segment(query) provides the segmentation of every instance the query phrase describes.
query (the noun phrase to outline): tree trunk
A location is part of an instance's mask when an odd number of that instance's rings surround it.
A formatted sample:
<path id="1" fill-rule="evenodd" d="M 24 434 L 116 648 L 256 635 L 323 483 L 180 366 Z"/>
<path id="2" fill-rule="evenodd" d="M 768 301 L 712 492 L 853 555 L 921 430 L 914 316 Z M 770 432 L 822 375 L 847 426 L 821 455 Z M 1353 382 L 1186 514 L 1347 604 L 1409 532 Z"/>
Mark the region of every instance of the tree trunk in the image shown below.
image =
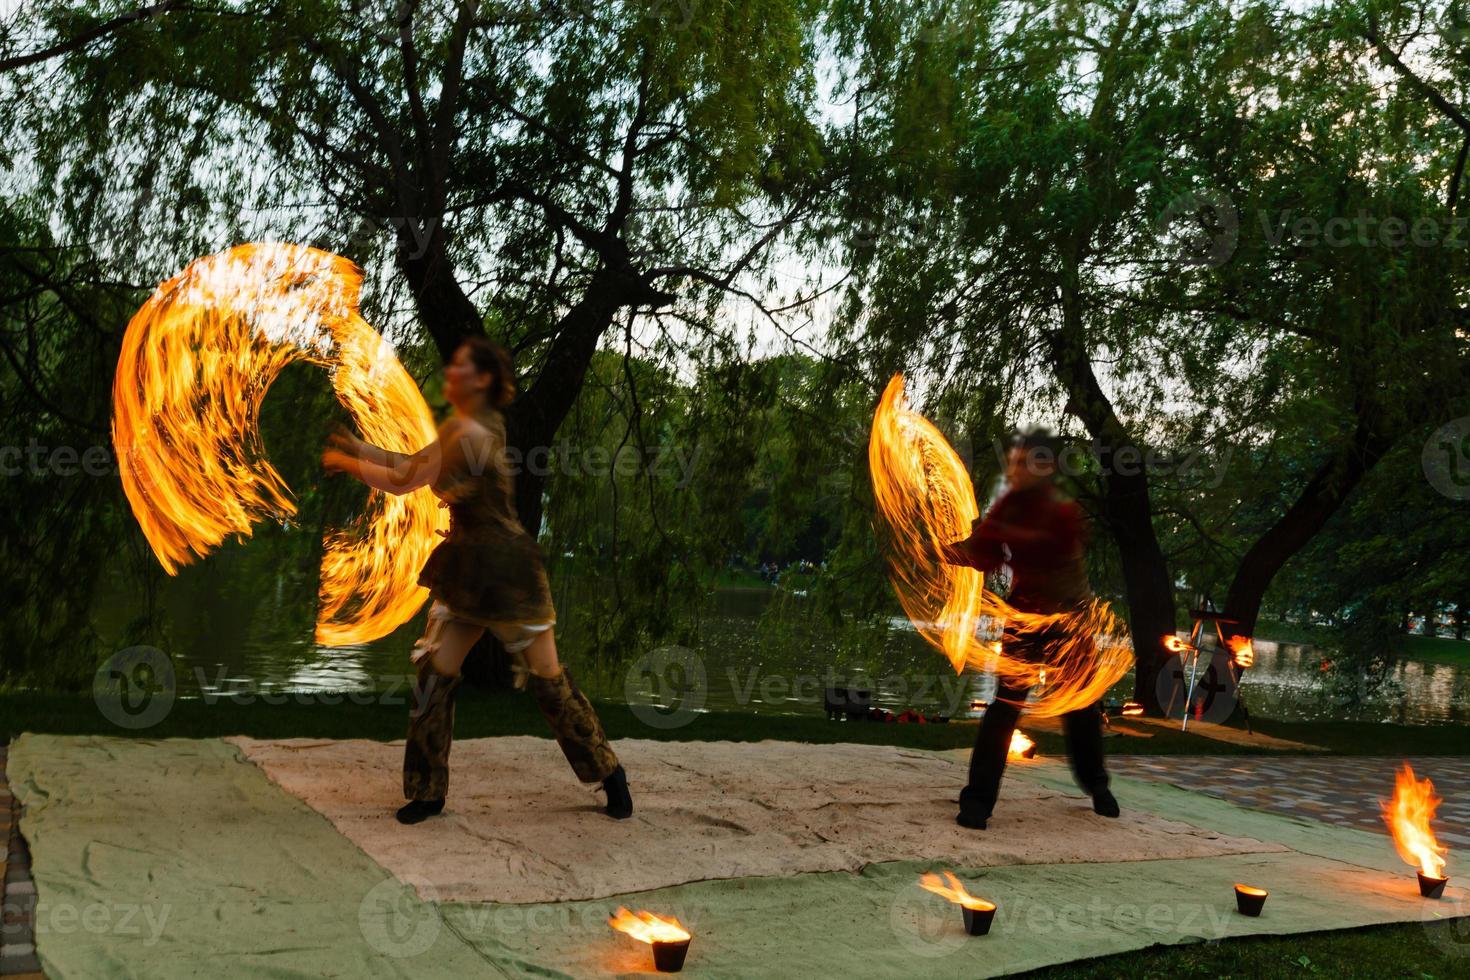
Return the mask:
<path id="1" fill-rule="evenodd" d="M 1173 588 L 1166 561 L 1152 525 L 1148 474 L 1141 454 L 1124 429 L 1092 369 L 1082 329 L 1082 313 L 1074 276 L 1062 293 L 1063 326 L 1050 337 L 1053 370 L 1069 393 L 1067 410 L 1081 420 L 1098 445 L 1104 474 L 1104 517 L 1119 550 L 1129 614 L 1128 619 L 1135 655 L 1135 698 L 1150 716 L 1164 715 L 1158 687 L 1159 674 L 1170 655 L 1163 642 L 1176 632 Z"/>
<path id="2" fill-rule="evenodd" d="M 1174 594 L 1165 558 L 1159 545 L 1152 525 L 1147 476 L 1141 468 L 1136 476 L 1109 475 L 1106 479 L 1105 513 L 1119 550 L 1129 612 L 1129 623 L 1136 657 L 1134 699 L 1144 706 L 1148 714 L 1161 716 L 1164 712 L 1159 693 L 1159 674 L 1171 655 L 1163 645 L 1165 638 L 1173 636 L 1176 630 Z M 1131 442 L 1111 449 L 1115 459 L 1120 451 L 1137 453 Z"/>
<path id="3" fill-rule="evenodd" d="M 668 305 L 675 297 L 651 287 L 631 270 L 617 271 L 599 270 L 581 299 L 562 318 L 534 385 L 512 404 L 508 419 L 508 444 L 520 452 L 521 465 L 516 481 L 515 494 L 518 519 L 533 537 L 539 534 L 542 517 L 542 496 L 555 455 L 553 443 L 558 430 L 579 395 L 599 341 L 619 311 L 627 306 L 656 308 Z"/>
<path id="4" fill-rule="evenodd" d="M 1227 594 L 1224 611 L 1226 616 L 1237 621 L 1226 627 L 1226 635 L 1253 636 L 1264 595 L 1276 574 L 1325 524 L 1341 505 L 1349 493 L 1394 443 L 1394 436 L 1380 432 L 1368 420 L 1369 408 L 1361 402 L 1356 406 L 1359 422 L 1350 441 L 1339 449 L 1312 477 L 1288 511 L 1252 545 L 1243 558 Z"/>
<path id="5" fill-rule="evenodd" d="M 463 337 L 484 334 L 483 317 L 458 284 L 448 253 L 442 222 L 432 224 L 427 241 L 421 241 L 406 223 L 399 228 L 399 265 L 412 291 L 416 308 L 425 327 L 434 341 L 442 360 L 448 363 Z"/>

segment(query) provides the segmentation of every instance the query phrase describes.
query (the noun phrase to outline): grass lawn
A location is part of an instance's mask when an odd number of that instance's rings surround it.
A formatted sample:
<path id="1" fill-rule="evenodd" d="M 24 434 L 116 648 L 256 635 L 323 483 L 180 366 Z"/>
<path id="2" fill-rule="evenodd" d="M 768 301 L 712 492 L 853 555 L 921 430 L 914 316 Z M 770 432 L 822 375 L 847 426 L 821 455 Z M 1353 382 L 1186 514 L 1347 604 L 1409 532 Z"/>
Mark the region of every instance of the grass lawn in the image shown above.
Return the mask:
<path id="1" fill-rule="evenodd" d="M 1406 635 L 1400 638 L 1400 653 L 1407 658 L 1433 663 L 1444 663 L 1470 667 L 1470 640 L 1456 640 L 1452 638 L 1415 635 Z"/>
<path id="2" fill-rule="evenodd" d="M 105 718 L 89 695 L 15 692 L 0 693 L 0 737 L 8 739 L 24 731 L 67 734 L 202 738 L 241 734 L 262 738 L 363 738 L 390 741 L 404 736 L 409 708 L 408 688 L 377 693 L 351 694 L 279 694 L 176 701 L 162 722 L 145 729 L 123 729 Z M 661 728 L 647 724 L 624 703 L 599 700 L 598 709 L 610 738 L 752 741 L 772 739 L 818 743 L 847 742 L 935 749 L 970 747 L 977 722 L 917 725 L 827 721 L 822 717 L 772 716 L 740 712 L 703 712 L 681 727 Z M 1470 753 L 1470 728 L 1463 726 L 1406 726 L 1365 722 L 1285 722 L 1253 718 L 1257 732 L 1318 746 L 1342 755 L 1430 755 Z M 465 686 L 456 707 L 456 735 L 461 738 L 524 734 L 549 737 L 549 731 L 529 693 L 479 691 Z M 1111 754 L 1259 754 L 1261 750 L 1217 742 L 1165 728 L 1152 737 L 1116 736 L 1105 740 Z M 1041 753 L 1060 754 L 1064 744 L 1060 735 L 1034 732 Z"/>
<path id="3" fill-rule="evenodd" d="M 1021 976 L 1050 980 L 1108 980 L 1125 976 L 1137 980 L 1190 977 L 1229 978 L 1324 977 L 1358 980 L 1405 978 L 1416 980 L 1446 980 L 1470 975 L 1470 919 L 1454 921 L 1383 926 L 1351 930 L 1206 942 L 1184 946 L 1158 947 L 1030 972 Z"/>
<path id="4" fill-rule="evenodd" d="M 1395 652 L 1404 658 L 1427 663 L 1441 663 L 1470 667 L 1470 640 L 1456 640 L 1452 638 L 1424 636 L 1417 634 L 1401 634 L 1395 638 Z M 1264 640 L 1325 646 L 1336 645 L 1337 632 L 1329 627 L 1290 624 L 1279 621 L 1262 619 L 1257 628 L 1257 636 Z"/>

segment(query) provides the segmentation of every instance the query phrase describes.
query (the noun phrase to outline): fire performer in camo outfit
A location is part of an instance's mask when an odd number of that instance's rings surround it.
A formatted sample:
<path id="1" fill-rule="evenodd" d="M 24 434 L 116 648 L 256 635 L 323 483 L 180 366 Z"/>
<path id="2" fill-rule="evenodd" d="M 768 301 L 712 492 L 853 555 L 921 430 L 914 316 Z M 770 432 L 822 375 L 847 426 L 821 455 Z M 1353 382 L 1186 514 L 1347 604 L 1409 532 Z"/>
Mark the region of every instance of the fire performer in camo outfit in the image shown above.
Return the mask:
<path id="1" fill-rule="evenodd" d="M 632 815 L 632 803 L 625 773 L 606 738 L 596 712 L 559 663 L 553 633 L 555 615 L 540 548 L 519 521 L 515 511 L 503 413 L 516 393 L 510 353 L 487 338 L 466 339 L 445 369 L 444 392 L 456 411 L 440 426 L 437 441 L 412 456 L 388 452 L 344 432 L 336 433 L 322 463 L 330 471 L 342 471 L 382 491 L 401 495 L 427 485 L 451 512 L 451 529 L 423 567 L 417 582 L 431 590 L 432 603 L 425 634 L 416 644 L 411 658 L 419 670 L 404 757 L 403 787 L 408 803 L 396 812 L 401 823 L 416 823 L 443 810 L 447 789 L 455 694 L 462 680 L 460 669 L 470 649 L 487 629 L 529 669 L 529 686 L 576 776 L 584 783 L 600 782 L 608 797 L 604 813 L 619 819 Z"/>

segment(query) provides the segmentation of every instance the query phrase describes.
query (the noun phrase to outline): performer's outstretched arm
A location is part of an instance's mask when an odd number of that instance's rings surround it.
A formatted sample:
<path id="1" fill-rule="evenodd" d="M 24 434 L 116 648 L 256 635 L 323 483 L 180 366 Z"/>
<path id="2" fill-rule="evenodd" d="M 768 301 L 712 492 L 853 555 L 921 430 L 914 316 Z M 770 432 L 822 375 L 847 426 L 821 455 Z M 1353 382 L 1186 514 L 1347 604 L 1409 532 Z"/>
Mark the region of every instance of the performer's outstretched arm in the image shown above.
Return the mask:
<path id="1" fill-rule="evenodd" d="M 387 454 L 383 463 L 335 449 L 327 449 L 322 456 L 323 466 L 330 472 L 344 472 L 381 491 L 398 495 L 405 494 L 433 483 L 440 473 L 446 449 L 439 439 L 412 455 Z"/>
<path id="2" fill-rule="evenodd" d="M 393 467 L 408 459 L 410 455 L 387 450 L 367 442 L 344 428 L 339 428 L 330 437 L 330 443 L 347 454 L 382 466 Z"/>

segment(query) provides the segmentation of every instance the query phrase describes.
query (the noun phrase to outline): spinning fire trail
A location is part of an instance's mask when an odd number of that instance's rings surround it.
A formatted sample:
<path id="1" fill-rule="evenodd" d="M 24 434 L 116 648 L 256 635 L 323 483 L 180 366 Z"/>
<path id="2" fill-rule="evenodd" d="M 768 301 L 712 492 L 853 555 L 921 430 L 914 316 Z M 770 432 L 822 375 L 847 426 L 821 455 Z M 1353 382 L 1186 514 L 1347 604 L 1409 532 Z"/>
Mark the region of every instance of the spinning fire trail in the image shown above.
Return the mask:
<path id="1" fill-rule="evenodd" d="M 269 387 L 286 364 L 301 360 L 327 369 L 334 391 L 367 441 L 392 452 L 412 453 L 433 441 L 437 432 L 428 406 L 387 343 L 357 314 L 362 272 L 350 261 L 325 251 L 291 244 L 246 244 L 195 261 L 159 287 L 127 325 L 114 382 L 112 435 L 125 493 L 153 551 L 169 574 L 209 553 L 229 535 L 248 538 L 256 521 L 281 520 L 297 513 L 291 492 L 266 458 L 259 428 L 259 410 Z M 322 560 L 316 640 L 329 646 L 364 642 L 387 634 L 411 617 L 428 595 L 415 579 L 448 519 L 427 487 L 406 495 L 373 493 L 355 528 L 327 533 Z"/>
<path id="2" fill-rule="evenodd" d="M 971 481 L 962 460 L 931 422 L 905 405 L 902 375 L 895 375 L 885 390 L 875 413 L 869 446 L 870 472 L 877 506 L 888 532 L 890 579 L 906 614 L 923 638 L 941 651 L 959 673 L 967 667 L 994 671 L 1000 679 L 1040 684 L 1026 708 L 1034 717 L 1054 717 L 1095 702 L 1126 673 L 1133 659 L 1123 629 L 1103 602 L 1095 600 L 1075 612 L 1048 615 L 1020 612 L 985 587 L 984 574 L 975 569 L 940 562 L 943 546 L 967 537 L 979 512 Z M 976 636 L 979 627 L 988 621 L 1019 633 L 1047 636 L 1044 656 L 1037 662 L 1013 658 Z"/>

